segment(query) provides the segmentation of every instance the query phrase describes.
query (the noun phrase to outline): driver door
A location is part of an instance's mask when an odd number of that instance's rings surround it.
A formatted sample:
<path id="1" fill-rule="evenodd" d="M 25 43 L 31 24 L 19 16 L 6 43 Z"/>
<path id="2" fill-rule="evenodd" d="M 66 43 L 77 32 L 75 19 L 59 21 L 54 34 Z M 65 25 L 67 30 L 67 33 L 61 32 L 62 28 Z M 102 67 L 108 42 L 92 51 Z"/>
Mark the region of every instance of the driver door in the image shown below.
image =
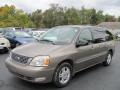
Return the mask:
<path id="1" fill-rule="evenodd" d="M 78 41 L 79 39 L 79 45 L 80 43 L 79 47 L 76 48 L 77 52 L 76 56 L 77 58 L 75 68 L 76 66 L 76 71 L 79 71 L 88 67 L 94 64 L 94 60 L 93 57 L 95 54 L 93 49 L 93 45 L 92 41 L 93 39 L 92 34 L 89 28 L 85 28 L 87 29 L 81 30 L 81 31 L 79 35 Z"/>

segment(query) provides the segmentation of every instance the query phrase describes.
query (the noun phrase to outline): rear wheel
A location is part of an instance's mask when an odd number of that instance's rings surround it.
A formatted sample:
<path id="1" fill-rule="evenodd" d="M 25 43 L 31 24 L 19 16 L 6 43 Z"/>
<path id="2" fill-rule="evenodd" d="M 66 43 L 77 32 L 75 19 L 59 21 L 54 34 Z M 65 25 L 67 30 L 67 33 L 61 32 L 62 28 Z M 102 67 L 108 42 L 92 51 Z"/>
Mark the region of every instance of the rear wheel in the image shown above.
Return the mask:
<path id="1" fill-rule="evenodd" d="M 56 70 L 53 78 L 53 82 L 55 86 L 59 87 L 63 87 L 67 85 L 68 85 L 69 81 L 70 82 L 72 75 L 72 66 L 68 63 L 62 63 Z"/>
<path id="2" fill-rule="evenodd" d="M 105 61 L 103 63 L 104 66 L 109 66 L 111 64 L 112 60 L 112 53 L 110 51 L 107 55 L 107 57 Z"/>

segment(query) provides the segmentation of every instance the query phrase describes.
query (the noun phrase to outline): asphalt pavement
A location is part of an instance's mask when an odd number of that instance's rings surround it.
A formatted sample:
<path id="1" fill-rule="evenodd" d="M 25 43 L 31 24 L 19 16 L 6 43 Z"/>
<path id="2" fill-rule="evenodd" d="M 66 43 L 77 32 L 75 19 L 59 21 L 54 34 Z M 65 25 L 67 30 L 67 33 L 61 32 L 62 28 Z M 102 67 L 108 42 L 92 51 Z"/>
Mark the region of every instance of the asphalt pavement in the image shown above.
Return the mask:
<path id="1" fill-rule="evenodd" d="M 114 54 L 113 60 L 111 66 L 107 67 L 102 66 L 102 64 L 100 64 L 85 70 L 78 73 L 74 76 L 71 82 L 67 87 L 61 88 L 59 90 L 120 90 L 120 42 L 117 42 L 116 47 L 115 56 Z M 5 59 L 10 55 L 8 54 L 0 54 L 0 90 L 58 90 L 54 85 L 50 83 L 46 84 L 36 84 L 24 81 L 15 77 L 15 76 L 8 72 L 7 68 L 5 66 Z"/>

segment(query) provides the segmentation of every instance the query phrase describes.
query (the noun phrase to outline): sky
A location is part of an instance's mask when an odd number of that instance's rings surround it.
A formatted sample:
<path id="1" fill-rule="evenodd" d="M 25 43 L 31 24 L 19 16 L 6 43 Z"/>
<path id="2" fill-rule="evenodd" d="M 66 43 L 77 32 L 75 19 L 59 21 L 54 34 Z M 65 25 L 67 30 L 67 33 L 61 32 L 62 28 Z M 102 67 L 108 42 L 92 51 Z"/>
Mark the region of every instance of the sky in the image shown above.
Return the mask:
<path id="1" fill-rule="evenodd" d="M 102 10 L 104 11 L 104 15 L 105 14 L 115 15 L 116 17 L 119 16 L 120 16 L 120 0 L 0 0 L 0 6 L 4 6 L 5 4 L 12 5 L 16 6 L 18 9 L 22 9 L 27 12 L 30 13 L 36 10 L 36 9 L 40 9 L 45 10 L 49 8 L 50 6 L 50 4 L 59 4 L 60 6 L 73 7 L 78 8 L 76 9 L 81 9 L 82 6 L 84 6 L 84 7 L 89 9 L 90 8 L 94 8 L 98 10 Z"/>

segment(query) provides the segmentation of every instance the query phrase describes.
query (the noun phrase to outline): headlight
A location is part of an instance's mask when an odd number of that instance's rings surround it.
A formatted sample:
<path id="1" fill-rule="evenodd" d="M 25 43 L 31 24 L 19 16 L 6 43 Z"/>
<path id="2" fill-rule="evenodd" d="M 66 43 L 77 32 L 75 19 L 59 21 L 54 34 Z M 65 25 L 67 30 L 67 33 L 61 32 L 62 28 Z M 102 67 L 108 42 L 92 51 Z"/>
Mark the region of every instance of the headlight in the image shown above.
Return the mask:
<path id="1" fill-rule="evenodd" d="M 37 66 L 35 67 L 40 66 L 48 66 L 50 63 L 50 57 L 48 56 L 38 56 L 34 58 L 33 59 L 30 63 L 31 66 Z"/>

